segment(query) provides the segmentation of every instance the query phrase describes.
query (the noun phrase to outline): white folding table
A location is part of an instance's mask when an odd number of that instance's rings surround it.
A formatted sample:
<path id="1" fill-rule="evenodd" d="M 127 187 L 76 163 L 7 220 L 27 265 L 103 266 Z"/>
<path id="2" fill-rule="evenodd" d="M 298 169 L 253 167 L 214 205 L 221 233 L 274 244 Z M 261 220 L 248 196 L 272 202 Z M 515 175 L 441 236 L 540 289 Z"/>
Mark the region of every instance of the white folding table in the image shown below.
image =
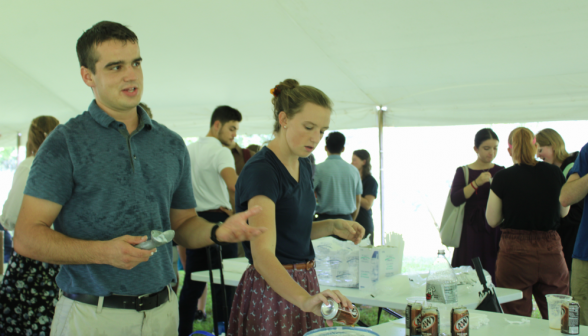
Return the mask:
<path id="1" fill-rule="evenodd" d="M 545 320 L 533 318 L 526 318 L 530 322 L 521 324 L 511 324 L 505 320 L 514 321 L 521 321 L 524 317 L 513 315 L 476 311 L 474 312 L 470 311 L 470 314 L 482 314 L 488 316 L 489 323 L 475 330 L 470 330 L 470 335 L 481 336 L 519 336 L 523 335 L 536 336 L 550 336 L 563 335 L 560 330 L 549 329 L 549 322 Z M 368 328 L 382 336 L 405 336 L 405 318 L 374 326 Z M 580 335 L 588 336 L 588 327 L 584 326 L 580 326 Z"/>
<path id="2" fill-rule="evenodd" d="M 387 293 L 374 297 L 368 293 L 355 288 L 329 287 L 321 286 L 321 290 L 330 289 L 334 289 L 338 290 L 352 302 L 358 304 L 395 309 L 405 309 L 408 297 L 417 296 L 423 296 L 425 295 L 417 290 L 409 293 Z M 224 277 L 225 285 L 232 286 L 237 286 L 249 261 L 245 258 L 223 259 L 224 271 L 223 273 Z M 505 303 L 522 299 L 522 292 L 519 290 L 503 288 L 496 288 L 497 297 L 500 303 Z M 478 293 L 473 291 L 463 295 L 460 292 L 459 303 L 465 306 L 469 309 L 474 309 L 479 302 Z M 191 278 L 193 281 L 210 282 L 209 271 L 200 271 L 191 273 Z M 219 270 L 213 270 L 213 278 L 215 284 L 220 284 L 220 274 Z"/>

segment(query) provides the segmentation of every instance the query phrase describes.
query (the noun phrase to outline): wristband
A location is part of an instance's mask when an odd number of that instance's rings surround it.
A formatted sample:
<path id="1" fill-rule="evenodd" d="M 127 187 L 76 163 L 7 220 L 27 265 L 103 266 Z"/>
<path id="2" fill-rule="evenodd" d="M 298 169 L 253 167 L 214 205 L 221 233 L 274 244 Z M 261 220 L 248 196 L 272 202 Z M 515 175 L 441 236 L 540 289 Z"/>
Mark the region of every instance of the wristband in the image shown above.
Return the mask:
<path id="1" fill-rule="evenodd" d="M 474 183 L 473 180 L 470 184 L 475 191 L 476 195 L 478 190 L 478 189 L 475 185 L 474 187 Z"/>
<path id="2" fill-rule="evenodd" d="M 228 245 L 229 243 L 219 242 L 216 236 L 216 232 L 219 227 L 219 226 L 221 223 L 219 222 L 214 225 L 211 230 L 211 234 L 210 239 L 216 244 L 222 246 Z"/>

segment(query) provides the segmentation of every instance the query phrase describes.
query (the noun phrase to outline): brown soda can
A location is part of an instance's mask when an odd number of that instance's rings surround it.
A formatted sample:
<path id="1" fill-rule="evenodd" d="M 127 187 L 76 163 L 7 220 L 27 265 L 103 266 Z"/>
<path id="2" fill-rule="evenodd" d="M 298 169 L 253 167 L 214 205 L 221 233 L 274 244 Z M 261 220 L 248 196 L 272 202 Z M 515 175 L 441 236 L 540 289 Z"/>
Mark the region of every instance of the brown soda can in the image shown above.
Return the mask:
<path id="1" fill-rule="evenodd" d="M 411 319 L 410 334 L 411 336 L 416 335 L 422 335 L 421 327 L 422 309 L 422 304 L 418 302 L 417 302 L 412 305 L 411 314 Z"/>
<path id="2" fill-rule="evenodd" d="M 354 306 L 346 308 L 333 300 L 334 299 L 329 298 L 328 300 L 329 304 L 328 305 L 324 303 L 321 306 L 321 313 L 323 317 L 327 320 L 332 320 L 339 323 L 346 325 L 351 326 L 355 325 L 360 318 L 360 314 L 358 309 Z"/>
<path id="3" fill-rule="evenodd" d="M 439 336 L 439 310 L 435 307 L 427 307 L 422 310 L 421 328 L 421 332 L 423 336 Z"/>
<path id="4" fill-rule="evenodd" d="M 451 336 L 469 336 L 469 312 L 467 308 L 463 307 L 452 308 L 451 317 Z"/>
<path id="5" fill-rule="evenodd" d="M 561 317 L 562 315 L 561 324 L 561 333 L 571 335 L 578 335 L 580 326 L 579 325 L 579 319 L 580 307 L 578 301 L 570 301 L 562 304 Z"/>

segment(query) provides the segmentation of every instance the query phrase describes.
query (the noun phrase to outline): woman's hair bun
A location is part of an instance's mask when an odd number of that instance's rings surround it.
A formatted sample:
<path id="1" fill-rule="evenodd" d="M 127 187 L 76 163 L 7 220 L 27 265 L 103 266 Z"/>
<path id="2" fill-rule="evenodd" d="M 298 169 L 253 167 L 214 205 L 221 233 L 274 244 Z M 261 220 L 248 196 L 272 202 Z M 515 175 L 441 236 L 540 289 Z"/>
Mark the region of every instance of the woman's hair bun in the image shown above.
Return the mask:
<path id="1" fill-rule="evenodd" d="M 293 79 L 286 79 L 278 84 L 278 87 L 283 90 L 292 89 L 296 88 L 296 87 L 300 86 L 299 82 L 297 80 Z"/>

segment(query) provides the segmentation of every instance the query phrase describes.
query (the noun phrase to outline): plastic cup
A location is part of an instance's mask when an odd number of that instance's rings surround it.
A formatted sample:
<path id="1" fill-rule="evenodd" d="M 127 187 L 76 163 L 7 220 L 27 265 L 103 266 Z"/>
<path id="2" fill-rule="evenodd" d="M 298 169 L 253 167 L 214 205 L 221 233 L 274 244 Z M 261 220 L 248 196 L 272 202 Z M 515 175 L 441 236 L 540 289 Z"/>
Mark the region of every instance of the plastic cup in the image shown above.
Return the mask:
<path id="1" fill-rule="evenodd" d="M 409 297 L 405 300 L 407 300 L 407 304 L 409 304 L 417 302 L 421 303 L 424 306 L 426 302 L 426 298 L 424 297 L 412 296 L 414 297 Z"/>
<path id="2" fill-rule="evenodd" d="M 561 328 L 561 305 L 566 302 L 573 300 L 572 296 L 565 295 L 559 294 L 548 294 L 546 296 L 548 307 L 549 326 L 551 329 L 560 330 Z"/>

